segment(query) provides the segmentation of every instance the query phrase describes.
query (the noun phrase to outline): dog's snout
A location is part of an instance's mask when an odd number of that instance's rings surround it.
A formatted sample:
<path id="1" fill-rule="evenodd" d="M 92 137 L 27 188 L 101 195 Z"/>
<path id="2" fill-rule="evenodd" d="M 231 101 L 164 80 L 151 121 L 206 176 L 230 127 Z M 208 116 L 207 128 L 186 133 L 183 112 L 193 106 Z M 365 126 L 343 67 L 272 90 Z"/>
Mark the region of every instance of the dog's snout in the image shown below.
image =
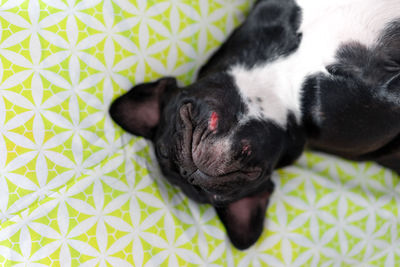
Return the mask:
<path id="1" fill-rule="evenodd" d="M 179 168 L 179 172 L 181 176 L 182 177 L 188 179 L 188 180 L 191 179 L 191 178 L 193 174 L 194 172 L 195 174 L 196 169 L 192 170 L 186 169 L 188 168 L 181 167 Z"/>

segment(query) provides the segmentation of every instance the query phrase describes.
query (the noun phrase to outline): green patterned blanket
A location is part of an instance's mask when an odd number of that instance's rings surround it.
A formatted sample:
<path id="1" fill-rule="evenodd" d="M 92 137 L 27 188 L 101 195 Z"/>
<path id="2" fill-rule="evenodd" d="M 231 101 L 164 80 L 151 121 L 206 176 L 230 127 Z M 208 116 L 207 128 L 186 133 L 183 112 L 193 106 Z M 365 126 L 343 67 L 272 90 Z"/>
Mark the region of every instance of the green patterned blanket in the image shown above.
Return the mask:
<path id="1" fill-rule="evenodd" d="M 255 246 L 244 252 L 236 251 L 228 242 L 223 228 L 211 206 L 194 204 L 174 188 L 164 182 L 154 160 L 152 151 L 144 140 L 130 136 L 112 123 L 107 111 L 112 99 L 125 92 L 134 84 L 167 75 L 177 76 L 182 83 L 189 83 L 210 54 L 245 16 L 251 1 L 233 0 L 2 0 L 0 4 L 0 264 L 4 266 L 236 266 L 400 266 L 400 182 L 394 173 L 369 163 L 354 163 L 318 153 L 306 153 L 296 165 L 276 172 L 273 178 L 277 186 L 269 207 L 264 234 Z"/>

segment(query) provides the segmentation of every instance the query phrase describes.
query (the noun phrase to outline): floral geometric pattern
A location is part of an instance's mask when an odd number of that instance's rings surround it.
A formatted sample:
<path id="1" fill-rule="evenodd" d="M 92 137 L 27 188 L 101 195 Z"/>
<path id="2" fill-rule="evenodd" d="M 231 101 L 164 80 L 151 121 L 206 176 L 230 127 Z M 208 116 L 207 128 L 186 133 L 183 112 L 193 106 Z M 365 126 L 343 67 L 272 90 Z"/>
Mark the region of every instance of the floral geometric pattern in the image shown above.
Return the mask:
<path id="1" fill-rule="evenodd" d="M 276 186 L 268 211 L 264 234 L 255 246 L 244 252 L 237 251 L 229 244 L 223 228 L 211 206 L 198 204 L 189 200 L 177 189 L 164 182 L 156 164 L 150 144 L 142 139 L 128 135 L 114 124 L 108 114 L 108 108 L 113 99 L 127 90 L 135 83 L 152 80 L 164 75 L 177 76 L 182 84 L 192 82 L 198 69 L 245 15 L 251 3 L 241 0 L 9 0 L 0 2 L 0 264 L 6 266 L 107 266 L 384 266 L 400 266 L 400 184 L 395 174 L 372 163 L 354 163 L 323 154 L 306 152 L 296 165 L 276 172 L 273 178 Z"/>

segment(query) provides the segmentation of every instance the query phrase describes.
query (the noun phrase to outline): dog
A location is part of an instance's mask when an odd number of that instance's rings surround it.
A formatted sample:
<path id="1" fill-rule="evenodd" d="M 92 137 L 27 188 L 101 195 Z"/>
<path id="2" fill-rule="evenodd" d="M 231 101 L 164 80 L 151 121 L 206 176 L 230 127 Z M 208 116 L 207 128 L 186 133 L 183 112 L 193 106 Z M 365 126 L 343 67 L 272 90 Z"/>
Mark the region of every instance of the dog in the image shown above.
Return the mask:
<path id="1" fill-rule="evenodd" d="M 274 186 L 270 178 L 273 170 L 293 163 L 307 147 L 335 154 L 353 160 L 373 160 L 400 174 L 400 0 L 257 0 L 247 18 L 229 37 L 200 70 L 196 82 L 181 89 L 173 77 L 165 77 L 156 81 L 137 85 L 124 95 L 116 99 L 110 107 L 110 116 L 126 131 L 152 141 L 159 164 L 164 175 L 171 183 L 180 187 L 187 196 L 196 201 L 213 205 L 224 226 L 233 245 L 239 249 L 245 249 L 254 244 L 262 233 L 266 209 Z"/>

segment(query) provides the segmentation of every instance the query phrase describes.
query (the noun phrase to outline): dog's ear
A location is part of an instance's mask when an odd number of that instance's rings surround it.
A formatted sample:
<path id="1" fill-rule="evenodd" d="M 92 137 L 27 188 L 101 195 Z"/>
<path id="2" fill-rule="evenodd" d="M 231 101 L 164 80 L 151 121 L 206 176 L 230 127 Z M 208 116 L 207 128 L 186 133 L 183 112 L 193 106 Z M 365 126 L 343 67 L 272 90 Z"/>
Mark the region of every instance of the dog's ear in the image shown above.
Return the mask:
<path id="1" fill-rule="evenodd" d="M 177 89 L 177 84 L 175 78 L 169 77 L 165 77 L 153 82 L 140 84 L 132 88 L 130 91 L 116 99 L 112 104 L 109 111 L 113 120 L 125 130 L 135 135 L 142 136 L 148 139 L 151 139 L 160 120 L 160 111 L 162 98 L 169 91 Z"/>
<path id="2" fill-rule="evenodd" d="M 230 240 L 235 247 L 241 250 L 247 249 L 256 242 L 261 235 L 264 227 L 264 222 L 266 215 L 266 210 L 272 190 L 271 191 L 244 198 L 232 203 L 225 207 L 215 207 L 218 215 L 225 227 Z"/>

